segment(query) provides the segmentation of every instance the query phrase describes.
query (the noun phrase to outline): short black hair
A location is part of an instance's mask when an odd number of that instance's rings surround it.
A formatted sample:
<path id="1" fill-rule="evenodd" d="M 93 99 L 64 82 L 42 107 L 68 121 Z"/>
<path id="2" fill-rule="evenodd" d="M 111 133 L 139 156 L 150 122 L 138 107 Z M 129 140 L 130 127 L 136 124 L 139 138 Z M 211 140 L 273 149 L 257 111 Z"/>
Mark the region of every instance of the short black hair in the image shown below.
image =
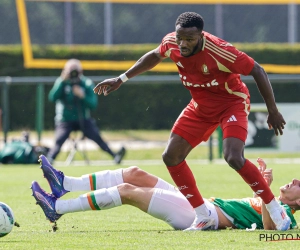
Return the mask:
<path id="1" fill-rule="evenodd" d="M 197 13 L 193 12 L 185 12 L 181 14 L 180 14 L 177 19 L 175 25 L 175 26 L 179 25 L 184 28 L 196 27 L 199 31 L 202 31 L 204 26 L 204 21 L 202 16 Z"/>

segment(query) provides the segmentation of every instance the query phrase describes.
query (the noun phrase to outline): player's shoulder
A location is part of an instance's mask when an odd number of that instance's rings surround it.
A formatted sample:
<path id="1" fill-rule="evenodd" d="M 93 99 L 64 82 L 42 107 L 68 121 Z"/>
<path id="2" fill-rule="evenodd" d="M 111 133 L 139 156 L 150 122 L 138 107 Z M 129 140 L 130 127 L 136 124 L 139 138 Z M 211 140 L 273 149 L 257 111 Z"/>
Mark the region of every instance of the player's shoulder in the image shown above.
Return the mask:
<path id="1" fill-rule="evenodd" d="M 235 56 L 238 52 L 238 50 L 230 43 L 226 41 L 207 32 L 203 32 L 205 44 L 204 42 L 204 49 L 208 49 L 207 50 L 216 54 L 221 54 L 223 55 L 224 53 L 228 55 L 229 56 Z"/>
<path id="2" fill-rule="evenodd" d="M 232 44 L 207 32 L 203 32 L 204 37 L 204 41 L 203 50 L 205 51 L 214 57 L 219 59 L 222 60 L 224 59 L 232 63 L 234 63 L 240 53 L 240 51 L 235 48 Z"/>
<path id="3" fill-rule="evenodd" d="M 203 33 L 205 41 L 205 46 L 207 47 L 211 46 L 215 46 L 220 48 L 225 49 L 235 48 L 232 44 L 222 39 L 207 32 L 203 31 Z"/>
<path id="4" fill-rule="evenodd" d="M 171 32 L 173 33 L 168 33 L 167 36 L 166 34 L 162 40 L 162 44 L 164 45 L 166 44 L 177 45 L 176 42 L 176 32 Z"/>

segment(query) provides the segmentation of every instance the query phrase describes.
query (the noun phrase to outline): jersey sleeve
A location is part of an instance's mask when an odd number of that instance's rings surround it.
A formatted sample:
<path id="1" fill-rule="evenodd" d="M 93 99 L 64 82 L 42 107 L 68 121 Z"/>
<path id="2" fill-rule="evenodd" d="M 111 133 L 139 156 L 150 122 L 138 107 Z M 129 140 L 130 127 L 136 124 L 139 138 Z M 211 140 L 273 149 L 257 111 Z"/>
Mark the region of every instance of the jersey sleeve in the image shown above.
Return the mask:
<path id="1" fill-rule="evenodd" d="M 161 44 L 159 46 L 159 51 L 161 56 L 166 58 L 170 56 L 170 51 L 174 45 L 177 46 L 176 42 L 175 33 L 176 32 L 174 32 L 166 35 L 162 40 Z"/>
<path id="2" fill-rule="evenodd" d="M 249 75 L 254 66 L 254 59 L 249 56 L 245 53 L 241 51 L 240 51 L 233 46 L 231 46 L 227 48 L 228 53 L 233 54 L 232 61 L 234 62 L 228 63 L 226 65 L 231 72 L 233 73 L 245 75 Z"/>

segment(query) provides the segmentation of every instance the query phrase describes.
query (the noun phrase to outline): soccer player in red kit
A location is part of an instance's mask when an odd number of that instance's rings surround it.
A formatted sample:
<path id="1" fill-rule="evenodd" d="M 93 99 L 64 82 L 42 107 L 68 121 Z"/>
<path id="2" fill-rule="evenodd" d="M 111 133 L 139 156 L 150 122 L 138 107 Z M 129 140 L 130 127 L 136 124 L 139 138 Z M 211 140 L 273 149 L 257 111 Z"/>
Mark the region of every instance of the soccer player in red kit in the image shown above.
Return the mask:
<path id="1" fill-rule="evenodd" d="M 195 221 L 187 230 L 206 230 L 214 227 L 216 222 L 209 217 L 210 212 L 205 205 L 202 197 L 197 187 L 195 179 L 185 159 L 191 150 L 200 143 L 207 140 L 219 125 L 223 132 L 223 150 L 225 160 L 244 180 L 264 202 L 277 229 L 283 231 L 289 229 L 290 221 L 284 210 L 274 198 L 273 194 L 254 164 L 244 158 L 244 146 L 247 135 L 248 116 L 250 109 L 250 96 L 247 87 L 240 79 L 240 75 L 252 75 L 265 102 L 269 113 L 267 121 L 270 129 L 273 128 L 276 135 L 282 135 L 285 123 L 284 119 L 277 108 L 272 88 L 267 75 L 262 67 L 250 57 L 227 42 L 204 31 L 203 32 L 204 20 L 199 14 L 192 12 L 185 12 L 178 16 L 175 25 L 175 32 L 166 35 L 158 47 L 142 56 L 130 69 L 118 77 L 105 80 L 94 87 L 94 93 L 107 95 L 111 92 L 118 89 L 122 83 L 133 77 L 151 69 L 166 58 L 170 58 L 177 66 L 182 84 L 190 91 L 192 98 L 190 102 L 179 116 L 174 125 L 166 148 L 163 154 L 163 159 L 175 183 L 194 208 L 196 213 Z"/>

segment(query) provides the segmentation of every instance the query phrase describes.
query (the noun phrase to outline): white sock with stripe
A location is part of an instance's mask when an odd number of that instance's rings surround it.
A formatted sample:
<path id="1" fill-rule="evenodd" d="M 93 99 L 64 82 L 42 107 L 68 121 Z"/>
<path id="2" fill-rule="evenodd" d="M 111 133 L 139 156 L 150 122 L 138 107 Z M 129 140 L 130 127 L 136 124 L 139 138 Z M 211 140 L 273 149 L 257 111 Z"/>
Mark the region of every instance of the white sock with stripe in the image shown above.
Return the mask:
<path id="1" fill-rule="evenodd" d="M 116 186 L 124 182 L 123 179 L 123 174 L 122 176 L 123 170 L 121 169 L 118 169 L 114 170 L 110 170 L 100 171 L 95 173 L 84 175 L 80 177 L 72 177 L 66 176 L 64 177 L 63 186 L 65 190 L 70 191 L 84 191 L 97 190 L 103 188 L 107 188 L 111 187 Z"/>
<path id="2" fill-rule="evenodd" d="M 60 199 L 56 201 L 55 209 L 58 214 L 63 214 L 81 211 L 96 210 L 101 210 L 108 209 L 122 205 L 121 198 L 117 187 L 105 188 L 101 189 L 81 195 L 78 198 L 66 200 L 60 200 Z"/>

